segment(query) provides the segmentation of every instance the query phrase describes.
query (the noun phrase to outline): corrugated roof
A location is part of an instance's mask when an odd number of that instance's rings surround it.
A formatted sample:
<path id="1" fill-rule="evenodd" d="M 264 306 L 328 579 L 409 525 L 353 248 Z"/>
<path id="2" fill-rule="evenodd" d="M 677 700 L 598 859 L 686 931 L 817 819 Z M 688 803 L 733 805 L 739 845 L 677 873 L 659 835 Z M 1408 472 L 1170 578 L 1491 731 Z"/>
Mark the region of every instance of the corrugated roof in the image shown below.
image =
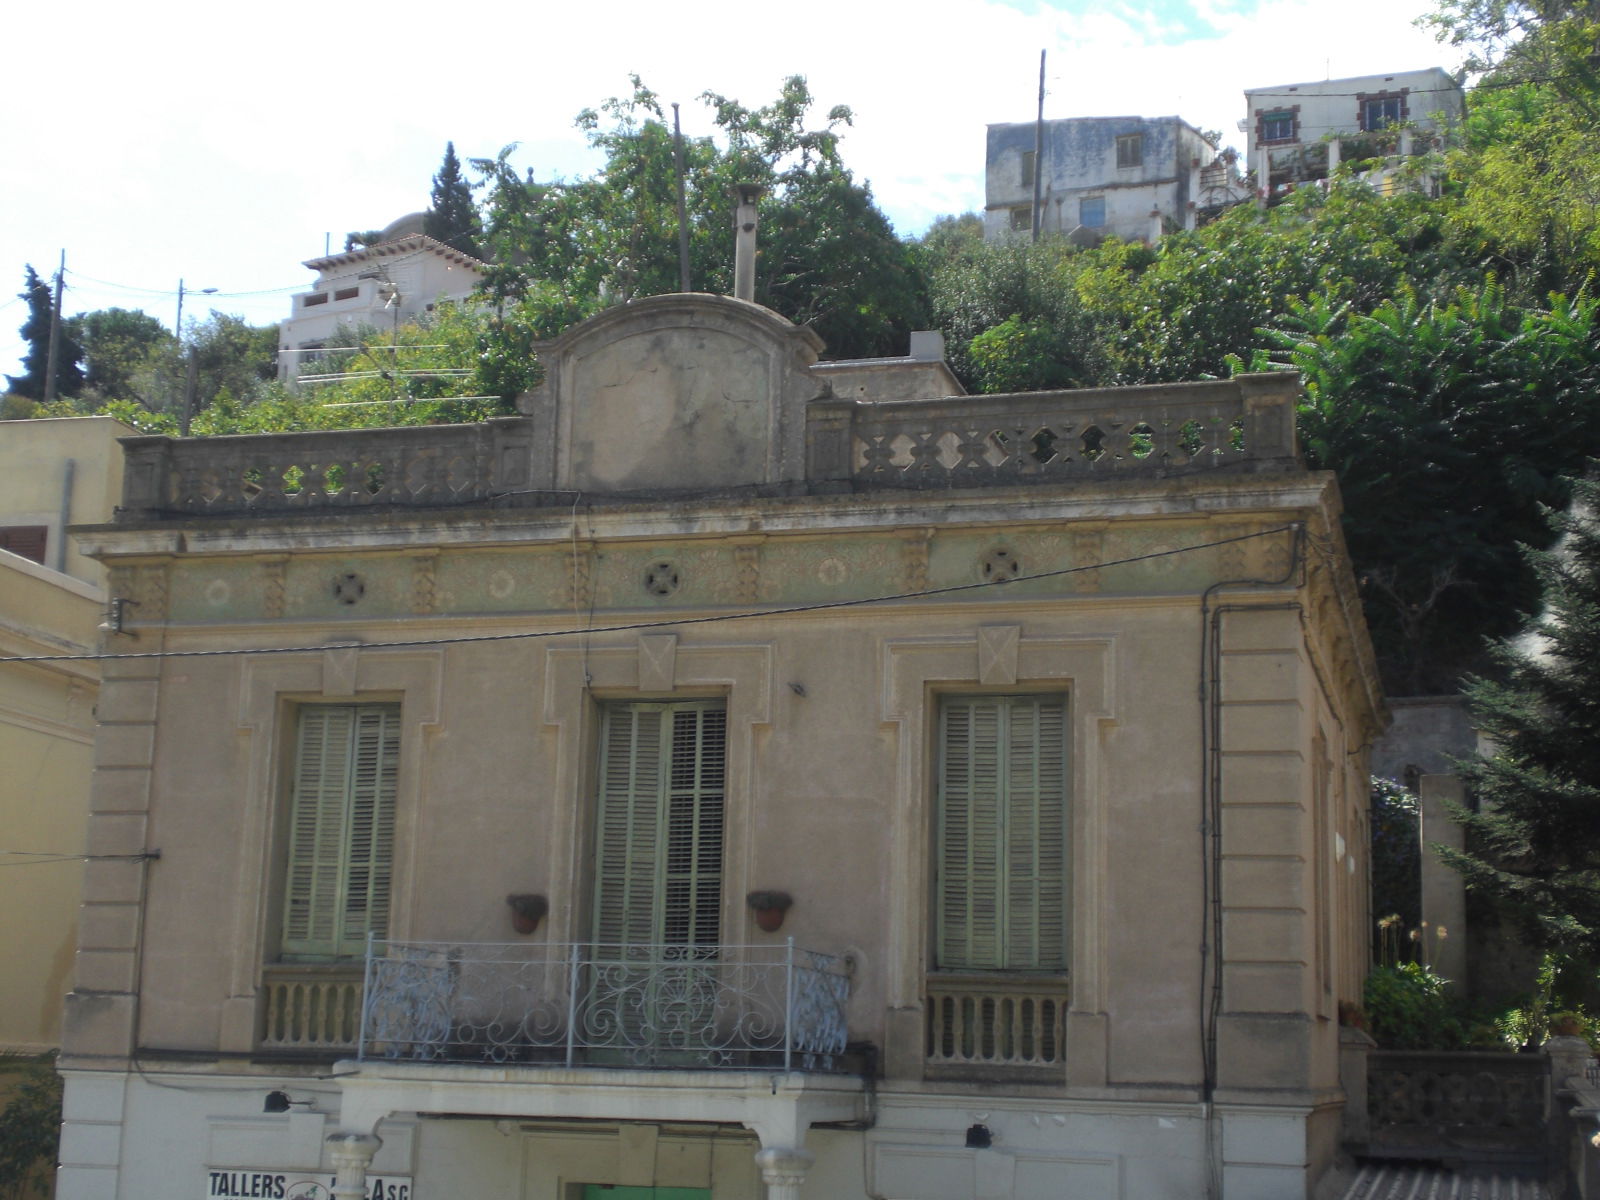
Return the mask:
<path id="1" fill-rule="evenodd" d="M 1339 1200 L 1551 1200 L 1550 1195 L 1540 1183 L 1528 1179 L 1475 1172 L 1459 1174 L 1441 1167 L 1386 1164 L 1361 1166 Z"/>

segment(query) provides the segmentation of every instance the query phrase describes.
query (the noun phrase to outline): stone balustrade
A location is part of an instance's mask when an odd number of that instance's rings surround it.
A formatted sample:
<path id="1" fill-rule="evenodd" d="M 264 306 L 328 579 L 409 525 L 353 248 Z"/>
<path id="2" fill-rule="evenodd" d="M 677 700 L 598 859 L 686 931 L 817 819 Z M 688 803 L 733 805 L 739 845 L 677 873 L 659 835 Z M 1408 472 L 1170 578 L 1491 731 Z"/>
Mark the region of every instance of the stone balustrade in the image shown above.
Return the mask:
<path id="1" fill-rule="evenodd" d="M 1240 376 L 1230 381 L 877 402 L 824 397 L 807 407 L 805 480 L 769 478 L 765 463 L 749 463 L 749 484 L 822 489 L 953 488 L 1062 483 L 1208 471 L 1269 469 L 1296 464 L 1294 413 L 1298 376 L 1279 373 Z M 124 522 L 395 507 L 432 508 L 489 504 L 536 504 L 540 495 L 557 491 L 560 454 L 552 451 L 553 428 L 540 417 L 506 417 L 469 425 L 426 426 L 186 439 L 146 436 L 127 438 L 124 498 L 118 519 Z M 586 491 L 600 499 L 608 489 L 591 487 Z"/>
<path id="2" fill-rule="evenodd" d="M 352 1051 L 357 1045 L 362 1009 L 363 984 L 361 966 L 350 968 L 276 965 L 266 968 L 264 987 L 264 1024 L 260 1045 L 265 1051 Z"/>
<path id="3" fill-rule="evenodd" d="M 1064 979 L 983 974 L 930 976 L 927 986 L 927 1065 L 934 1072 L 944 1068 L 993 1070 L 1038 1069 L 1059 1070 L 1063 1061 L 1068 993 Z"/>

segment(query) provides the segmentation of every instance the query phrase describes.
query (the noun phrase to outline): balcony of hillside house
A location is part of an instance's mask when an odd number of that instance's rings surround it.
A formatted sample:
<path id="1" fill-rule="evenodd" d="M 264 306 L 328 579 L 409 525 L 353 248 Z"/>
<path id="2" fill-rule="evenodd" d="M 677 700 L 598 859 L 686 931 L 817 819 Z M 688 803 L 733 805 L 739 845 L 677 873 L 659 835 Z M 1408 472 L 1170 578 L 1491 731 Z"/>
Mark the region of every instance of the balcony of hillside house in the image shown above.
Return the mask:
<path id="1" fill-rule="evenodd" d="M 824 396 L 806 409 L 805 478 L 772 482 L 782 494 L 895 489 L 945 489 L 1085 483 L 1227 471 L 1274 470 L 1297 466 L 1293 416 L 1299 377 L 1276 372 L 1213 382 L 874 402 Z M 214 517 L 335 513 L 361 509 L 570 506 L 543 417 L 502 417 L 474 424 L 178 439 L 148 436 L 127 438 L 124 497 L 117 520 L 129 523 Z M 761 479 L 764 463 L 750 463 L 750 479 Z"/>
<path id="2" fill-rule="evenodd" d="M 359 975 L 347 968 L 269 967 L 261 1049 L 269 1053 L 348 1052 L 369 1063 L 640 1069 L 831 1072 L 843 1070 L 850 974 L 844 960 L 793 946 L 526 944 L 374 941 Z"/>

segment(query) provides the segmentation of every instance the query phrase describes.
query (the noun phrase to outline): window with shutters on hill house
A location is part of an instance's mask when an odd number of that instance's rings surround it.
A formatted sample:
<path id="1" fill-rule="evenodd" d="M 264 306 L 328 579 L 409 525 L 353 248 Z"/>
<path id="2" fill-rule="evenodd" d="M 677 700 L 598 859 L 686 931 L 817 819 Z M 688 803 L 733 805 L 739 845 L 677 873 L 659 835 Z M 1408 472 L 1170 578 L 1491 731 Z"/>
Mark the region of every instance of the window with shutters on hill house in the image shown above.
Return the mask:
<path id="1" fill-rule="evenodd" d="M 383 939 L 388 933 L 400 727 L 400 704 L 321 704 L 298 708 L 291 781 L 279 947 L 279 961 L 290 963 L 347 963 L 363 957 L 369 933 Z"/>

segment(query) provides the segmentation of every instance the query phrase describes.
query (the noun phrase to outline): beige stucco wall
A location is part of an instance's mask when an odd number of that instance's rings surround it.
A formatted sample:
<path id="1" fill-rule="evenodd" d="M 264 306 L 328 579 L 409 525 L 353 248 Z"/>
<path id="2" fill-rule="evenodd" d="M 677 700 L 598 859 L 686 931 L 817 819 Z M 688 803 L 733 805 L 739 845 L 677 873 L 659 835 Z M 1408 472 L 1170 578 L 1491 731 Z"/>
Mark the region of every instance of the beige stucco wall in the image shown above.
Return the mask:
<path id="1" fill-rule="evenodd" d="M 0 663 L 0 831 L 0 973 L 0 1048 L 38 1050 L 59 1044 L 62 999 L 69 988 L 82 866 L 78 858 L 85 849 L 88 792 L 92 770 L 93 712 L 97 680 L 92 663 L 28 664 Z M 98 589 L 0 551 L 0 656 L 82 653 L 93 647 L 104 599 Z"/>
<path id="2" fill-rule="evenodd" d="M 122 453 L 116 439 L 136 431 L 109 416 L 6 421 L 0 435 L 0 524 L 48 526 L 46 563 L 90 584 L 103 581 L 102 567 L 68 541 L 64 562 L 57 557 L 67 525 L 108 521 L 122 491 Z"/>
<path id="3" fill-rule="evenodd" d="M 1219 577 L 1279 578 L 1290 558 L 1289 533 L 1149 563 L 1014 585 L 1001 593 L 649 631 L 571 633 L 590 621 L 586 595 L 574 607 L 571 535 L 564 529 L 537 540 L 437 550 L 195 556 L 125 568 L 132 593 L 168 607 L 167 650 L 389 641 L 403 615 L 406 639 L 563 633 L 455 646 L 184 659 L 164 672 L 135 662 L 116 668 L 107 684 L 97 805 L 122 854 L 154 847 L 139 1042 L 164 1049 L 248 1051 L 262 961 L 270 956 L 285 739 L 295 701 L 399 697 L 405 722 L 394 933 L 404 937 L 497 940 L 508 937 L 506 893 L 545 893 L 552 909 L 536 940 L 586 936 L 596 707 L 606 700 L 665 695 L 726 695 L 730 714 L 730 807 L 725 878 L 724 939 L 762 942 L 740 898 L 751 888 L 783 888 L 797 898 L 782 933 L 811 948 L 856 957 L 850 1035 L 887 1046 L 891 1072 L 919 1072 L 921 980 L 928 957 L 931 722 L 940 691 L 1065 690 L 1074 705 L 1072 1085 L 1086 1089 L 1197 1085 L 1201 869 L 1200 592 Z M 1353 740 L 1340 726 L 1308 592 L 1290 585 L 1234 598 L 1220 617 L 1224 994 L 1219 1085 L 1238 1094 L 1336 1084 L 1336 1002 L 1358 996 L 1363 948 L 1350 919 L 1365 871 Z M 793 604 L 975 581 L 986 550 L 1010 545 L 1029 571 L 1184 547 L 1285 524 L 1289 503 L 1320 505 L 1322 483 L 1258 497 L 1273 510 L 1230 524 L 1158 511 L 1097 527 L 1093 547 L 1066 521 L 1008 529 L 997 497 L 930 530 L 839 527 L 856 500 L 788 507 L 789 532 L 642 538 L 639 516 L 597 514 L 584 532 L 578 577 L 595 598 L 593 626 L 715 614 L 724 603 Z M 118 991 L 132 963 L 120 904 L 89 904 L 79 986 Z M 663 557 L 682 566 L 679 594 L 655 601 L 639 585 L 644 566 Z M 354 570 L 367 585 L 360 605 L 334 601 L 331 580 Z M 714 519 L 744 529 L 747 514 L 731 508 Z"/>

